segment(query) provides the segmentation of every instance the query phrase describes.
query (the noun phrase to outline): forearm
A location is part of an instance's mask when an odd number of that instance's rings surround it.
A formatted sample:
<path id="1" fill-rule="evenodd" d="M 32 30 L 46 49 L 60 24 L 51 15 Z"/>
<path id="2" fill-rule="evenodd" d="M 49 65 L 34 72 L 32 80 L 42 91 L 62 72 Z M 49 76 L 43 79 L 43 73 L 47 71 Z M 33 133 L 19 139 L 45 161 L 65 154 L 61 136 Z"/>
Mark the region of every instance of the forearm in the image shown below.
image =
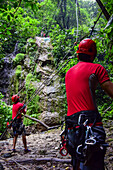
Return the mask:
<path id="1" fill-rule="evenodd" d="M 105 82 L 101 85 L 101 86 L 104 91 L 113 99 L 113 83 L 111 81 L 107 81 Z"/>

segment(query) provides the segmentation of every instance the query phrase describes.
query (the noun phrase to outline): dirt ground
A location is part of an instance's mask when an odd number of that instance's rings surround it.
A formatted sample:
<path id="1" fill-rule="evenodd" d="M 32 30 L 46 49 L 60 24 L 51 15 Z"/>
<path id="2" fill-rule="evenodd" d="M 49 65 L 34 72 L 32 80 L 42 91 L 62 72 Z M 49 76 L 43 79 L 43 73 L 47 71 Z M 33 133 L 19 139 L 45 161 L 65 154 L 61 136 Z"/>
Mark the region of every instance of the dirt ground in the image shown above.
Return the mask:
<path id="1" fill-rule="evenodd" d="M 2 165 L 0 165 L 0 170 L 3 170 L 2 166 L 3 164 L 4 169 L 7 170 L 25 170 L 23 169 L 32 170 L 71 170 L 72 168 L 71 164 L 70 163 L 71 158 L 69 154 L 68 155 L 64 157 L 60 155 L 59 150 L 60 152 L 60 138 L 59 134 L 61 133 L 61 128 L 58 129 L 56 129 L 46 132 L 38 132 L 34 134 L 27 136 L 27 141 L 28 147 L 31 151 L 32 152 L 26 153 L 25 155 L 22 141 L 21 136 L 19 136 L 16 147 L 16 152 L 12 153 L 11 149 L 12 151 L 13 138 L 8 139 L 3 141 L 0 141 L 0 161 Z M 107 148 L 105 159 L 105 163 L 106 169 L 111 170 L 113 170 L 113 125 L 112 121 L 108 121 L 110 122 L 104 122 L 104 125 L 107 136 L 106 138 L 106 142 L 111 146 Z M 42 162 L 41 158 L 45 159 Z M 64 160 L 63 161 L 65 162 L 58 162 L 60 161 Z"/>

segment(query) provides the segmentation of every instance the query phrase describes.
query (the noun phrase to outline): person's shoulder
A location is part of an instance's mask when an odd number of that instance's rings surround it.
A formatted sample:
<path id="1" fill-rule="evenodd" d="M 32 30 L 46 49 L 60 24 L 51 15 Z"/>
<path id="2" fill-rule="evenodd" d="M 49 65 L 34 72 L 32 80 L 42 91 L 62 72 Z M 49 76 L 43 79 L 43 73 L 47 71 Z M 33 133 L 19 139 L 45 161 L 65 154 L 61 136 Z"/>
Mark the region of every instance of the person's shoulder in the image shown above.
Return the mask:
<path id="1" fill-rule="evenodd" d="M 23 106 L 23 103 L 20 102 L 16 103 L 20 106 Z"/>
<path id="2" fill-rule="evenodd" d="M 96 63 L 91 63 L 96 67 L 105 69 L 104 66 L 100 65 L 102 64 Z"/>
<path id="3" fill-rule="evenodd" d="M 66 73 L 66 75 L 73 70 L 76 66 L 76 65 L 72 66 Z"/>

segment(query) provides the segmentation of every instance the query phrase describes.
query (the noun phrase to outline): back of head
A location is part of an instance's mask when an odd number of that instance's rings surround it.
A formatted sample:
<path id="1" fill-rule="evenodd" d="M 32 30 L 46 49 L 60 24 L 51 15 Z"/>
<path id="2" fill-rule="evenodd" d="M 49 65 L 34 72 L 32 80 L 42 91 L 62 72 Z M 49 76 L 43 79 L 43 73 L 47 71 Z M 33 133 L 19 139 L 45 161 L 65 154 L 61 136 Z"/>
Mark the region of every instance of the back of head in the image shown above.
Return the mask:
<path id="1" fill-rule="evenodd" d="M 17 95 L 13 95 L 12 97 L 12 101 L 15 103 L 19 102 L 19 96 Z"/>
<path id="2" fill-rule="evenodd" d="M 87 38 L 87 39 L 82 40 L 79 45 L 78 49 L 76 53 L 79 54 L 77 56 L 79 60 L 87 62 L 93 62 L 93 61 L 95 58 L 97 53 L 96 44 L 93 40 Z"/>

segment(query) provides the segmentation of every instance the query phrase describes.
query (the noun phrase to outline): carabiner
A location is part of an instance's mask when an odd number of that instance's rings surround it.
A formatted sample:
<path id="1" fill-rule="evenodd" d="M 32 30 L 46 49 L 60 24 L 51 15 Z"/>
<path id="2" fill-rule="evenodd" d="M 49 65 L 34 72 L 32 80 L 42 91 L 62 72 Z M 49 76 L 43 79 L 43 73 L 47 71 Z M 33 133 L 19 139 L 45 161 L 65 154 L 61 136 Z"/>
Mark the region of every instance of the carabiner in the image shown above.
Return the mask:
<path id="1" fill-rule="evenodd" d="M 63 147 L 60 149 L 60 153 L 62 156 L 66 156 L 68 153 L 67 148 Z"/>
<path id="2" fill-rule="evenodd" d="M 79 151 L 82 146 L 82 143 L 80 146 L 79 144 L 76 150 L 76 151 L 80 156 L 81 154 L 81 152 Z"/>
<path id="3" fill-rule="evenodd" d="M 85 144 L 88 145 L 95 145 L 96 143 L 96 139 L 93 138 L 95 137 L 91 137 L 88 139 L 86 139 Z"/>

